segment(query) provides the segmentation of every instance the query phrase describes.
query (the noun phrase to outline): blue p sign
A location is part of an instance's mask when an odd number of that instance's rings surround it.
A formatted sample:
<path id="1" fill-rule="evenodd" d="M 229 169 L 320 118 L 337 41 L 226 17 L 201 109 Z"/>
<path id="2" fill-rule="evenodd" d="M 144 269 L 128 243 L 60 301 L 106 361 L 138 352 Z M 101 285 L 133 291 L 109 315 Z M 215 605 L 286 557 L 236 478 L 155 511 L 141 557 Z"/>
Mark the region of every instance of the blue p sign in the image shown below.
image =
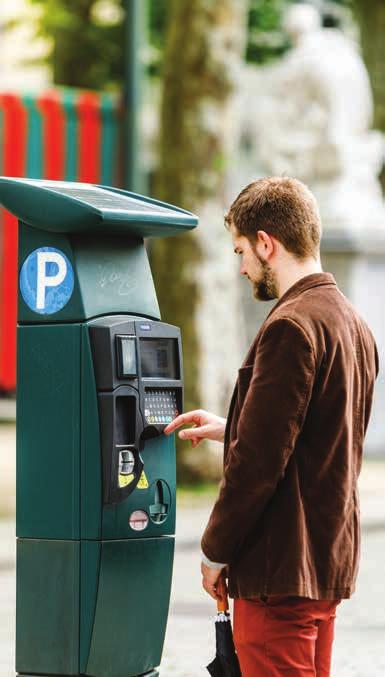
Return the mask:
<path id="1" fill-rule="evenodd" d="M 30 309 L 39 314 L 52 314 L 61 310 L 68 302 L 71 297 L 74 286 L 74 275 L 72 266 L 66 255 L 58 249 L 50 247 L 43 247 L 33 251 L 24 262 L 20 274 L 20 290 L 23 298 Z"/>

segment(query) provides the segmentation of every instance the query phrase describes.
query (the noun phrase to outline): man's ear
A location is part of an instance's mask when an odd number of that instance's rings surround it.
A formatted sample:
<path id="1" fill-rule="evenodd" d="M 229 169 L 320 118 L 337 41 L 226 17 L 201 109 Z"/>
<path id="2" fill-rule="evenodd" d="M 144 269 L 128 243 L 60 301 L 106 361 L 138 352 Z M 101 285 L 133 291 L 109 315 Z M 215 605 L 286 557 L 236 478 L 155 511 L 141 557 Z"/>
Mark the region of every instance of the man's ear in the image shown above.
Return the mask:
<path id="1" fill-rule="evenodd" d="M 257 240 L 256 242 L 258 251 L 264 258 L 268 259 L 274 253 L 275 249 L 275 243 L 274 238 L 262 230 L 257 230 Z"/>

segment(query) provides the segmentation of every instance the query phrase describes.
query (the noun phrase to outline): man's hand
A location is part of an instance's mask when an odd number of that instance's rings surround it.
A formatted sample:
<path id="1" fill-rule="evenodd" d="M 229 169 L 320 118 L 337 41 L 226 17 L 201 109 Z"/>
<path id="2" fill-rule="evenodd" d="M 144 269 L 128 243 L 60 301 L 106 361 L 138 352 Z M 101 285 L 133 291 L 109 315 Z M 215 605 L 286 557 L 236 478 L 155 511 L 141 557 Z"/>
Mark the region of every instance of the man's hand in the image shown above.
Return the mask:
<path id="1" fill-rule="evenodd" d="M 220 599 L 220 595 L 217 594 L 216 589 L 217 584 L 218 580 L 222 573 L 223 569 L 215 569 L 208 566 L 202 562 L 201 565 L 202 581 L 202 585 L 206 592 L 215 600 Z"/>
<path id="2" fill-rule="evenodd" d="M 204 439 L 208 439 L 220 442 L 224 442 L 224 435 L 226 424 L 226 419 L 202 410 L 194 410 L 178 416 L 164 429 L 165 434 L 170 434 L 183 425 L 193 424 L 193 427 L 180 431 L 179 436 L 180 439 L 190 439 L 193 447 L 195 447 Z"/>

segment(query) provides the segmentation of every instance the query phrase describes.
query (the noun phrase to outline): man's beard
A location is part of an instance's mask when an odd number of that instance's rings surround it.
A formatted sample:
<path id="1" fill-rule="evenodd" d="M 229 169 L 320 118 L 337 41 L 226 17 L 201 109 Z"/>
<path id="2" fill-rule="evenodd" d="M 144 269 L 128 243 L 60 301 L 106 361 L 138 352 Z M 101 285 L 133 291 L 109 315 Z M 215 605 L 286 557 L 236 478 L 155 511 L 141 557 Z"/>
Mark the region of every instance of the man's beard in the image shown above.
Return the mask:
<path id="1" fill-rule="evenodd" d="M 260 279 L 257 281 L 253 281 L 253 294 L 256 299 L 262 301 L 269 301 L 278 298 L 279 295 L 275 276 L 268 263 L 255 252 L 255 256 L 261 265 L 262 270 Z"/>

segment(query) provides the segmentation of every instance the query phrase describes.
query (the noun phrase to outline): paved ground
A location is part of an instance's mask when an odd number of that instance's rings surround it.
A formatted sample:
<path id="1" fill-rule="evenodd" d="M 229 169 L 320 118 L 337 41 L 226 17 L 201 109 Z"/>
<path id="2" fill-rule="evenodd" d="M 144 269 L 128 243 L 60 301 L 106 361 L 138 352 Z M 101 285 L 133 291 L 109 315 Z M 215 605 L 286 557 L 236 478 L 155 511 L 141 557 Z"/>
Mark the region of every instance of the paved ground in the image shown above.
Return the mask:
<path id="1" fill-rule="evenodd" d="M 5 515 L 13 514 L 15 509 L 15 481 L 16 461 L 15 438 L 15 425 L 10 423 L 8 424 L 0 423 L 0 516 Z"/>
<path id="2" fill-rule="evenodd" d="M 385 669 L 385 462 L 366 463 L 362 474 L 361 489 L 363 532 L 361 567 L 357 592 L 351 601 L 343 603 L 339 609 L 333 671 L 333 677 L 384 677 Z M 207 674 L 204 667 L 213 656 L 214 632 L 212 621 L 214 613 L 213 604 L 200 588 L 199 555 L 199 537 L 207 519 L 210 507 L 208 503 L 196 498 L 193 507 L 187 507 L 184 502 L 178 510 L 177 542 L 171 608 L 161 672 L 161 677 L 196 677 Z M 14 522 L 12 517 L 5 517 L 0 523 L 0 677 L 9 677 L 13 675 L 14 651 L 15 562 L 14 547 Z M 3 470 L 8 467 L 8 480 L 10 471 L 3 455 L 14 454 L 14 436 L 11 428 L 0 427 L 0 495 L 8 496 L 3 505 L 13 506 L 13 488 L 8 483 L 5 488 Z"/>
<path id="3" fill-rule="evenodd" d="M 16 418 L 16 400 L 12 398 L 4 398 L 0 397 L 0 421 L 14 422 Z"/>

